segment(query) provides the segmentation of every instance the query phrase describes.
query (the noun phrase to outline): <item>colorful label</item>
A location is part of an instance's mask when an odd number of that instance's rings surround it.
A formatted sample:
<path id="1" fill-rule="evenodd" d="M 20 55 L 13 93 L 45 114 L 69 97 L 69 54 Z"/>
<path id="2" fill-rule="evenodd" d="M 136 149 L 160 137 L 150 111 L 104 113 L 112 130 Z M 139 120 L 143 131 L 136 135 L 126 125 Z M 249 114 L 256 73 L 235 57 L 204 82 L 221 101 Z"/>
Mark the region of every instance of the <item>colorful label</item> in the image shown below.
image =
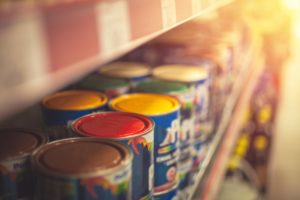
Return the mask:
<path id="1" fill-rule="evenodd" d="M 201 130 L 202 124 L 202 122 L 208 120 L 209 112 L 208 114 L 209 106 L 209 92 L 208 81 L 206 80 L 199 82 L 197 84 L 190 86 L 193 87 L 194 87 L 195 95 L 195 102 L 194 100 L 195 106 L 195 133 L 194 137 L 197 138 L 201 136 L 201 134 L 203 134 Z"/>
<path id="2" fill-rule="evenodd" d="M 133 138 L 125 140 L 126 145 L 130 146 L 133 153 L 133 158 L 132 171 L 134 172 L 132 175 L 132 184 L 133 188 L 132 193 L 133 200 L 147 199 L 147 196 L 153 192 L 153 183 L 154 179 L 153 175 L 154 151 L 153 153 L 154 139 L 154 135 L 153 131 L 152 131 L 142 136 Z"/>
<path id="3" fill-rule="evenodd" d="M 193 165 L 192 169 L 193 173 L 197 173 L 200 169 L 203 161 L 204 160 L 207 153 L 208 147 L 207 142 L 200 141 L 196 141 L 193 146 L 192 154 L 193 156 Z"/>
<path id="4" fill-rule="evenodd" d="M 156 192 L 165 190 L 171 187 L 177 182 L 177 163 L 179 154 L 178 149 L 179 118 L 179 110 L 166 115 L 160 116 L 150 117 L 154 120 L 155 124 L 154 151 L 154 161 L 155 159 L 154 168 L 154 186 Z"/>
<path id="5" fill-rule="evenodd" d="M 154 200 L 178 200 L 177 193 L 177 187 L 172 187 L 174 188 L 164 191 L 166 192 L 162 192 L 159 194 L 154 194 Z"/>
<path id="6" fill-rule="evenodd" d="M 40 200 L 51 200 L 55 199 L 72 200 L 95 200 L 99 199 L 122 200 L 131 200 L 131 165 L 129 165 L 116 172 L 106 176 L 98 176 L 86 178 L 63 178 L 53 177 L 45 175 L 39 174 L 37 178 L 36 198 Z"/>
<path id="7" fill-rule="evenodd" d="M 5 161 L 0 162 L 0 186 L 1 184 L 0 193 L 0 199 L 8 200 L 13 199 L 24 198 L 28 198 L 32 197 L 33 191 L 33 178 L 32 174 L 30 170 L 30 164 L 27 156 L 24 158 L 17 159 L 13 160 Z"/>
<path id="8" fill-rule="evenodd" d="M 179 180 L 178 195 L 178 199 L 183 200 L 189 199 L 188 198 L 190 194 L 189 191 L 189 187 L 191 183 L 192 179 L 192 170 L 193 160 L 194 159 L 190 158 L 183 161 L 179 161 L 178 168 Z"/>
<path id="9" fill-rule="evenodd" d="M 181 105 L 180 114 L 179 145 L 180 151 L 180 158 L 185 158 L 189 156 L 190 155 L 189 148 L 192 143 L 192 142 L 194 135 L 194 104 L 193 106 L 194 95 L 195 94 L 190 91 L 189 92 L 181 93 L 174 93 L 176 94 L 171 93 L 172 95 L 177 97 L 180 101 Z"/>

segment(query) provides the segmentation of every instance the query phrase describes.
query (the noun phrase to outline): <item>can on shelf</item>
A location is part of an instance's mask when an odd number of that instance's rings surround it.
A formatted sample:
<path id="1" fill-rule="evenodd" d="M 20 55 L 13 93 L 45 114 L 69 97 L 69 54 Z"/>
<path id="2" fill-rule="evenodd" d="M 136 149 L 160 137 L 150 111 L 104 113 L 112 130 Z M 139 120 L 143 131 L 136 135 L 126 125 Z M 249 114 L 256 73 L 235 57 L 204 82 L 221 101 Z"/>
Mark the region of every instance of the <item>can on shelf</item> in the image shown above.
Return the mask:
<path id="1" fill-rule="evenodd" d="M 117 112 L 102 112 L 100 113 L 96 113 L 84 116 L 78 119 L 73 122 L 71 128 L 74 133 L 80 136 L 91 137 L 114 140 L 129 146 L 133 154 L 132 172 L 134 172 L 132 175 L 132 200 L 152 199 L 153 191 L 153 183 L 154 179 L 153 172 L 154 168 L 153 164 L 154 160 L 153 156 L 154 134 L 154 122 L 149 118 L 145 116 L 133 113 Z"/>
<path id="2" fill-rule="evenodd" d="M 166 190 L 155 194 L 154 196 L 154 200 L 178 200 L 177 194 L 178 186 L 179 185 L 174 185 L 174 186 Z"/>
<path id="3" fill-rule="evenodd" d="M 120 143 L 92 138 L 70 138 L 51 142 L 36 150 L 33 154 L 31 161 L 37 177 L 35 198 L 41 200 L 65 199 L 66 200 L 90 200 L 99 199 L 122 200 L 131 200 L 131 167 L 132 155 L 130 149 Z"/>
<path id="4" fill-rule="evenodd" d="M 105 94 L 96 91 L 82 90 L 68 90 L 66 91 L 58 92 L 52 95 L 45 97 L 42 102 L 42 109 L 43 117 L 45 124 L 45 128 L 50 140 L 66 138 L 73 135 L 68 131 L 67 126 L 70 121 L 87 114 L 101 110 L 105 110 L 107 105 L 108 99 Z"/>
<path id="5" fill-rule="evenodd" d="M 115 78 L 111 77 L 103 76 L 97 73 L 95 73 L 86 77 L 81 81 L 76 84 L 76 88 L 84 89 L 93 90 L 99 91 L 105 93 L 109 99 L 125 94 L 129 92 L 130 86 L 128 82 L 123 79 L 119 78 Z"/>
<path id="6" fill-rule="evenodd" d="M 194 141 L 193 149 L 192 154 L 193 160 L 193 164 L 192 169 L 193 175 L 197 174 L 202 166 L 203 160 L 205 159 L 208 149 L 208 141 L 196 140 L 198 141 Z"/>
<path id="7" fill-rule="evenodd" d="M 179 200 L 184 200 L 189 199 L 190 191 L 190 186 L 192 182 L 192 174 L 193 176 L 192 169 L 193 161 L 192 157 L 190 157 L 183 160 L 180 160 L 178 165 L 179 183 L 178 189 L 178 193 L 177 195 Z"/>
<path id="8" fill-rule="evenodd" d="M 118 62 L 113 62 L 104 66 L 100 67 L 99 72 L 102 75 L 108 76 L 109 77 L 120 78 L 128 81 L 132 90 L 135 87 L 137 83 L 147 80 L 151 75 L 151 67 L 145 64 L 136 62 L 128 62 L 120 61 Z"/>
<path id="9" fill-rule="evenodd" d="M 178 148 L 178 135 L 179 129 L 180 107 L 180 103 L 176 98 L 166 95 L 146 93 L 134 93 L 136 94 L 123 95 L 111 101 L 109 105 L 111 109 L 116 111 L 131 112 L 141 114 L 149 117 L 155 122 L 154 137 L 154 194 L 163 191 L 167 190 L 178 183 L 177 164 L 179 155 Z"/>
<path id="10" fill-rule="evenodd" d="M 195 124 L 194 134 L 194 138 L 197 139 L 200 137 L 205 137 L 206 139 L 208 133 L 204 133 L 202 129 L 208 121 L 209 99 L 209 84 L 208 86 L 209 78 L 209 72 L 206 65 L 201 66 L 185 65 L 174 64 L 172 65 L 165 65 L 159 66 L 153 69 L 153 76 L 158 79 L 169 81 L 174 81 L 184 83 L 189 87 L 191 92 L 194 93 L 194 120 Z"/>
<path id="11" fill-rule="evenodd" d="M 194 95 L 191 91 L 185 84 L 176 82 L 172 82 L 160 80 L 148 80 L 150 81 L 143 82 L 137 85 L 135 91 L 138 92 L 142 92 L 151 93 L 149 92 L 164 94 L 168 94 L 175 97 L 179 100 L 181 105 L 180 114 L 180 129 L 178 137 L 179 137 L 180 159 L 184 159 L 191 156 L 191 147 L 194 135 L 193 106 Z"/>
<path id="12" fill-rule="evenodd" d="M 33 132 L 27 130 L 19 129 L 1 129 L 0 132 L 0 195 L 0 199 L 32 199 L 33 195 L 34 176 L 32 173 L 30 162 L 30 157 L 33 151 L 42 145 L 47 143 L 47 139 L 44 135 Z"/>

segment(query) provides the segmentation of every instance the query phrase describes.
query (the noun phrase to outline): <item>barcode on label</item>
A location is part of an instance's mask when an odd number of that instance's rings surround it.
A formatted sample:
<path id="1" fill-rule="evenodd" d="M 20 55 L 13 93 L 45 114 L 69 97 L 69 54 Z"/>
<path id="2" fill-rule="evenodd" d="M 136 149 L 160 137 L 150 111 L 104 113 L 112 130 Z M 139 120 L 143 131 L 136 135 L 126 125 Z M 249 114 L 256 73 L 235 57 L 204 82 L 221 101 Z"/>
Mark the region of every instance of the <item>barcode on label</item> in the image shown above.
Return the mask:
<path id="1" fill-rule="evenodd" d="M 175 0 L 161 0 L 162 12 L 162 14 L 163 28 L 167 28 L 175 24 L 176 22 L 176 4 Z"/>
<path id="2" fill-rule="evenodd" d="M 99 40 L 102 53 L 111 53 L 118 49 L 122 46 L 126 44 L 130 41 L 130 28 L 128 8 L 127 1 L 123 0 L 115 0 L 108 2 L 100 2 L 97 7 L 97 16 L 98 30 L 100 35 Z"/>

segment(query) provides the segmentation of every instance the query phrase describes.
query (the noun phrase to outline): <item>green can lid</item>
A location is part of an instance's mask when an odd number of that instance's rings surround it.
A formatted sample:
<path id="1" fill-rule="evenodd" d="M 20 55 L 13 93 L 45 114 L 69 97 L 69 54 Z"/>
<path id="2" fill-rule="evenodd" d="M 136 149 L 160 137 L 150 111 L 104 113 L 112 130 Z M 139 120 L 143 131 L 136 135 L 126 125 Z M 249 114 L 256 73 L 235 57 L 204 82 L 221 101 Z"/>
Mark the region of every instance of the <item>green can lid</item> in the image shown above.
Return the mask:
<path id="1" fill-rule="evenodd" d="M 139 83 L 136 87 L 136 91 L 141 92 L 152 93 L 156 93 L 167 94 L 177 92 L 186 92 L 188 91 L 188 87 L 184 84 L 182 83 L 174 82 L 159 80 L 153 80 L 155 79 L 148 81 Z"/>
<path id="2" fill-rule="evenodd" d="M 78 86 L 82 88 L 103 91 L 110 89 L 115 89 L 128 86 L 129 88 L 128 82 L 122 79 L 104 76 L 97 74 L 93 74 L 89 76 L 88 76 L 78 83 Z"/>

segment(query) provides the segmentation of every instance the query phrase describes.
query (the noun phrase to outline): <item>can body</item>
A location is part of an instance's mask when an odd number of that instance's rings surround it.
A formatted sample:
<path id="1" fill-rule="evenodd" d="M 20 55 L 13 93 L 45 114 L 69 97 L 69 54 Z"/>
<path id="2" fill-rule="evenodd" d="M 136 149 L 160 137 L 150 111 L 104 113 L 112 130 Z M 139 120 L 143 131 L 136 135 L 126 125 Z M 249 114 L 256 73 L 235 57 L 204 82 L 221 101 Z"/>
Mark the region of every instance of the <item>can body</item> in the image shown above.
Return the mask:
<path id="1" fill-rule="evenodd" d="M 192 168 L 193 174 L 195 174 L 199 171 L 206 156 L 208 148 L 208 142 L 206 141 L 197 140 L 199 141 L 194 141 L 193 149 L 192 153 L 193 157 L 193 164 Z"/>
<path id="2" fill-rule="evenodd" d="M 34 168 L 37 173 L 37 178 L 35 198 L 39 200 L 51 200 L 55 199 L 74 200 L 90 200 L 101 199 L 124 200 L 131 200 L 131 151 L 123 145 L 109 141 L 98 140 L 94 138 L 73 138 L 52 142 L 37 150 L 32 157 L 32 161 Z M 84 172 L 75 171 L 71 173 L 69 171 L 73 164 L 83 159 L 82 155 L 78 154 L 89 152 L 90 153 L 95 150 L 88 151 L 89 145 L 106 145 L 109 151 L 100 146 L 95 149 L 100 149 L 97 156 L 98 159 L 102 159 L 104 153 L 110 154 L 110 151 L 118 151 L 122 157 L 116 165 L 112 167 L 106 166 L 104 161 L 104 163 L 99 162 L 89 170 Z M 74 155 L 70 155 L 69 160 L 65 162 L 58 159 L 61 155 L 54 155 L 53 152 L 56 154 L 65 154 L 64 150 L 67 150 L 67 154 L 73 153 L 81 158 L 74 157 Z M 86 146 L 82 148 L 78 147 L 82 150 L 76 151 L 76 145 L 81 143 Z M 55 162 L 59 161 L 58 168 L 50 167 L 48 166 L 58 166 L 50 162 Z M 89 159 L 93 159 L 93 155 L 86 155 Z M 87 169 L 85 165 L 81 168 Z M 59 171 L 65 167 L 64 171 Z M 101 167 L 101 165 L 102 165 L 109 168 Z M 87 159 L 86 162 L 91 164 Z M 63 165 L 59 163 L 64 162 Z M 115 159 L 113 156 L 111 159 Z"/>
<path id="3" fill-rule="evenodd" d="M 26 152 L 26 150 L 29 146 L 28 146 L 21 151 L 25 151 L 20 154 L 20 145 L 18 145 L 18 155 L 0 159 L 0 199 L 8 200 L 27 199 L 32 199 L 33 195 L 34 176 L 31 169 L 30 160 L 30 152 Z M 11 130 L 1 130 L 0 132 L 6 131 L 11 133 L 11 131 L 19 135 L 14 136 L 15 140 L 23 140 L 22 142 L 30 144 L 31 152 L 32 151 L 39 146 L 47 142 L 47 138 L 42 135 L 18 129 L 19 130 Z M 12 148 L 13 150 L 15 144 L 8 144 L 13 141 L 12 139 L 12 135 L 9 135 L 10 139 L 3 142 L 7 142 L 7 147 L 5 148 Z M 22 134 L 29 135 L 25 137 L 18 137 Z M 29 141 L 35 141 L 35 146 Z M 1 148 L 5 145 L 0 146 L 1 151 L 6 151 Z M 5 136 L 0 140 L 6 140 Z M 1 132 L 0 136 L 4 136 Z"/>
<path id="4" fill-rule="evenodd" d="M 140 115 L 132 113 L 114 112 L 102 112 L 89 115 L 87 115 L 76 120 L 72 124 L 72 130 L 76 135 L 83 136 L 114 140 L 124 144 L 131 149 L 133 156 L 132 171 L 134 172 L 132 175 L 132 200 L 151 199 L 153 194 L 154 166 L 154 154 L 153 150 L 154 140 L 154 124 L 150 118 Z"/>
<path id="5" fill-rule="evenodd" d="M 177 194 L 177 190 L 178 186 L 175 185 L 174 187 L 168 189 L 168 190 L 161 192 L 157 194 L 155 194 L 154 199 L 155 200 L 178 200 Z"/>
<path id="6" fill-rule="evenodd" d="M 184 160 L 180 160 L 178 166 L 179 181 L 178 194 L 178 199 L 183 200 L 184 200 L 188 199 L 189 195 L 192 195 L 189 193 L 189 189 L 192 179 L 192 169 L 193 161 L 192 157 L 190 157 Z"/>
<path id="7" fill-rule="evenodd" d="M 80 90 L 72 90 L 68 91 L 60 92 L 45 98 L 42 104 L 42 112 L 45 125 L 45 132 L 47 132 L 50 141 L 71 137 L 72 133 L 67 130 L 68 123 L 77 118 L 90 113 L 107 109 L 107 98 L 105 94 L 99 92 Z M 89 99 L 94 98 L 90 101 L 94 101 L 91 106 L 85 104 L 90 103 Z M 52 101 L 55 102 L 50 105 L 52 106 L 47 105 Z"/>
<path id="8" fill-rule="evenodd" d="M 177 165 L 179 153 L 178 148 L 178 138 L 180 114 L 180 106 L 178 101 L 173 97 L 165 95 L 144 93 L 142 94 L 137 93 L 117 98 L 111 102 L 111 109 L 119 111 L 128 111 L 143 114 L 151 118 L 155 122 L 154 137 L 154 194 L 161 191 L 164 191 L 172 187 L 178 183 Z"/>
<path id="9" fill-rule="evenodd" d="M 180 156 L 180 160 L 189 157 L 191 149 L 190 147 L 192 143 L 194 135 L 194 94 L 192 90 L 190 90 L 189 85 L 184 83 L 164 81 L 158 80 L 149 80 L 151 81 L 144 82 L 137 85 L 136 90 L 138 92 L 151 92 L 156 93 L 167 94 L 173 96 L 179 100 L 181 105 L 180 112 L 180 128 L 178 136 L 179 142 Z"/>

